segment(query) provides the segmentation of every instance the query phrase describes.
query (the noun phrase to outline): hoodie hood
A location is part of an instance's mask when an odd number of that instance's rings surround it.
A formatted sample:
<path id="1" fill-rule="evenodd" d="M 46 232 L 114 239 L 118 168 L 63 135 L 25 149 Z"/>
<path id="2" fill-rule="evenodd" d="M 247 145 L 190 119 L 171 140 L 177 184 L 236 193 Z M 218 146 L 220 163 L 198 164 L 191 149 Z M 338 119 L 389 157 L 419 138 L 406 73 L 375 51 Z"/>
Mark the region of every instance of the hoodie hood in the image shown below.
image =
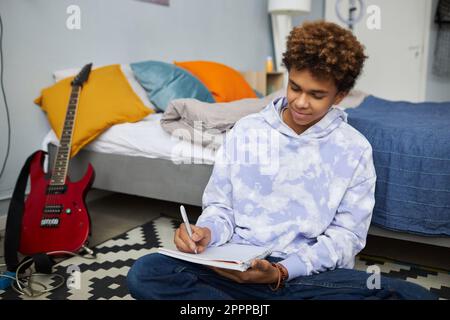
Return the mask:
<path id="1" fill-rule="evenodd" d="M 280 116 L 281 107 L 282 108 L 286 107 L 288 103 L 286 97 L 280 97 L 271 102 L 270 104 L 261 111 L 262 116 L 269 125 L 279 132 L 297 139 L 303 138 L 310 139 L 318 139 L 328 135 L 343 123 L 347 123 L 347 114 L 341 109 L 335 106 L 331 107 L 326 115 L 318 122 L 299 135 L 283 121 Z"/>

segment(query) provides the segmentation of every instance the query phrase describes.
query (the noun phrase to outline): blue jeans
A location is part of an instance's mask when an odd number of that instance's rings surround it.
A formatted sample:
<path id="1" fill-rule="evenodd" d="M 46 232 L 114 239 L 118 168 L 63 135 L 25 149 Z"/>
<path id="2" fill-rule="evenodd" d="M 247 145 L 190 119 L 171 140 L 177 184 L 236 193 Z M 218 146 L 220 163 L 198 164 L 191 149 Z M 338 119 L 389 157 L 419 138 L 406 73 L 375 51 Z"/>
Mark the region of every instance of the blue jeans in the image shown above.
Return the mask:
<path id="1" fill-rule="evenodd" d="M 225 299 L 227 300 L 278 299 L 292 300 L 313 299 L 435 299 L 434 295 L 424 288 L 415 284 L 402 280 L 381 276 L 380 289 L 369 289 L 366 284 L 368 278 L 372 273 L 348 269 L 337 269 L 309 276 L 301 276 L 287 282 L 283 288 L 274 291 L 266 284 L 241 284 L 221 276 L 207 267 L 162 255 L 158 253 L 154 253 L 142 257 L 137 260 L 128 273 L 127 282 L 130 293 L 135 299 L 200 300 Z M 269 261 L 276 262 L 281 259 L 268 257 Z"/>

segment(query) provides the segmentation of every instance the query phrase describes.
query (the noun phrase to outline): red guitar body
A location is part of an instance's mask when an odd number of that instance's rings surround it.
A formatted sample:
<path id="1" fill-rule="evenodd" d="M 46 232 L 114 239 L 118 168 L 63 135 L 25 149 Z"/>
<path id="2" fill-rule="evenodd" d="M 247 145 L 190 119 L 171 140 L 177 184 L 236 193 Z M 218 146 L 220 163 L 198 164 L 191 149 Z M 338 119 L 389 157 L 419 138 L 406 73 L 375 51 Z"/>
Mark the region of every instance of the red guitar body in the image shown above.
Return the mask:
<path id="1" fill-rule="evenodd" d="M 71 182 L 68 176 L 64 185 L 56 188 L 50 185 L 50 179 L 46 178 L 43 168 L 45 154 L 42 150 L 36 154 L 31 163 L 30 170 L 31 189 L 26 201 L 22 221 L 20 246 L 19 250 L 22 254 L 27 255 L 46 252 L 61 251 L 77 252 L 87 242 L 90 231 L 90 218 L 85 203 L 85 197 L 93 182 L 95 174 L 93 168 L 90 164 L 83 178 L 77 182 Z"/>

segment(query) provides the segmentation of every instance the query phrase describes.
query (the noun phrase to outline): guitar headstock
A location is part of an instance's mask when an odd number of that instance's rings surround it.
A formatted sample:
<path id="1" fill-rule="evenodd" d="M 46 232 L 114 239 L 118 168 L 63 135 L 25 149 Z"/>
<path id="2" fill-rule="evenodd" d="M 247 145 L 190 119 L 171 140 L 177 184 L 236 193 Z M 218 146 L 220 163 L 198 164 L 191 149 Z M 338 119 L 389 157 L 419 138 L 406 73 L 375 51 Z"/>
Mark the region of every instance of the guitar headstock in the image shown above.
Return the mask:
<path id="1" fill-rule="evenodd" d="M 73 80 L 71 84 L 73 86 L 81 86 L 88 80 L 90 72 L 91 72 L 92 63 L 88 63 L 90 64 L 85 65 L 82 69 L 76 76 Z"/>

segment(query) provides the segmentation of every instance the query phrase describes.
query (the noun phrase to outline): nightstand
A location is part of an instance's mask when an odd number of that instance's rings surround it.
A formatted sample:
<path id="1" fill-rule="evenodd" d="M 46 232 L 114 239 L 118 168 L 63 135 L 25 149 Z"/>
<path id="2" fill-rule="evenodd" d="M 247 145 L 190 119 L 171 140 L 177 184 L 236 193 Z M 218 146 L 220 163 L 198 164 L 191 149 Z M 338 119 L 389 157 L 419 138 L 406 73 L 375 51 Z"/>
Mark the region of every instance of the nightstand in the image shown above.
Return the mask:
<path id="1" fill-rule="evenodd" d="M 266 73 L 266 95 L 268 95 L 278 90 L 283 88 L 284 83 L 284 79 L 285 73 L 283 72 L 269 72 L 271 73 Z"/>
<path id="2" fill-rule="evenodd" d="M 256 90 L 265 96 L 270 94 L 278 90 L 283 88 L 284 84 L 284 78 L 285 74 L 282 72 L 272 72 L 268 73 L 264 71 L 245 71 L 241 73 L 246 80 L 252 88 Z"/>

